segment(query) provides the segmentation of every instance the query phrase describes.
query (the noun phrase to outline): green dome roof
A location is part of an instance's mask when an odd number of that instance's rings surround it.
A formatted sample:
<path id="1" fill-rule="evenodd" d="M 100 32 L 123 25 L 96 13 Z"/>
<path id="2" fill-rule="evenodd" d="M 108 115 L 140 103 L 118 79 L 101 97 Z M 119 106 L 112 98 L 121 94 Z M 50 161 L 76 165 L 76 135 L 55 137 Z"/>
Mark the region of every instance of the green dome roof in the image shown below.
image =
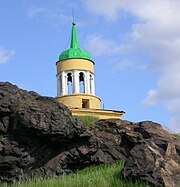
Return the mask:
<path id="1" fill-rule="evenodd" d="M 83 50 L 79 48 L 73 49 L 75 48 L 71 48 L 67 50 L 62 52 L 59 57 L 59 60 L 63 60 L 71 58 L 80 58 L 89 59 L 90 61 L 90 57 L 89 53 L 84 50 Z"/>
<path id="2" fill-rule="evenodd" d="M 72 29 L 71 36 L 70 48 L 69 49 L 62 52 L 59 57 L 59 60 L 62 60 L 74 58 L 81 58 L 90 60 L 90 56 L 88 52 L 84 50 L 79 47 L 78 41 L 76 33 L 76 25 L 73 21 L 72 25 Z"/>

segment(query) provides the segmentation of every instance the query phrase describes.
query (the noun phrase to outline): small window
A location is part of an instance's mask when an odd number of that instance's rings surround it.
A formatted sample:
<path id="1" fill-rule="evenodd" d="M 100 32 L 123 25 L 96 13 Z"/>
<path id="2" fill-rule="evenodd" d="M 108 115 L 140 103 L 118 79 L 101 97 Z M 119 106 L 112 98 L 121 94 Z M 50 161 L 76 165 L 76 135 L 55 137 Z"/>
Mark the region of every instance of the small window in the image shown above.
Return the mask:
<path id="1" fill-rule="evenodd" d="M 89 100 L 87 99 L 83 99 L 82 102 L 82 108 L 89 108 Z"/>

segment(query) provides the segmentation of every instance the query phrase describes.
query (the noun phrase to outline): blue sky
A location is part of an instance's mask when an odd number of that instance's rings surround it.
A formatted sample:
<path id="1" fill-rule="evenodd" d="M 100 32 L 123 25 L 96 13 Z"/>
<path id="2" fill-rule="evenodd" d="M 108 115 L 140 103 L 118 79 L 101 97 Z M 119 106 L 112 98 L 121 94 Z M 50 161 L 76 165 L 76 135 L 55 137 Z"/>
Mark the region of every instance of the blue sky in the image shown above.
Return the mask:
<path id="1" fill-rule="evenodd" d="M 151 120 L 158 122 L 168 129 L 175 132 L 180 132 L 180 119 L 179 115 L 180 109 L 180 21 L 180 1 L 178 0 L 111 0 L 69 0 L 65 1 L 61 0 L 55 0 L 51 1 L 47 0 L 0 0 L 0 81 L 8 81 L 24 89 L 33 90 L 43 95 L 52 96 L 56 96 L 56 69 L 55 64 L 62 50 L 69 47 L 69 39 L 71 30 L 72 16 L 72 9 L 74 9 L 77 26 L 77 32 L 80 46 L 91 54 L 91 58 L 95 63 L 95 73 L 96 95 L 100 97 L 106 109 L 111 109 L 122 110 L 127 113 L 122 118 L 133 121 Z"/>

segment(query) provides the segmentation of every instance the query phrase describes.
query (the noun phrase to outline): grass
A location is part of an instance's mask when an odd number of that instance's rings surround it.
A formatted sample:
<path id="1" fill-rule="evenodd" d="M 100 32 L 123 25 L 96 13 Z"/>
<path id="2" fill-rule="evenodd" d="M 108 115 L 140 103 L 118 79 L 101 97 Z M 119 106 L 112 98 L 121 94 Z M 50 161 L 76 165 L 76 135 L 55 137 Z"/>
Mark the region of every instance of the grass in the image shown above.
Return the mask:
<path id="1" fill-rule="evenodd" d="M 176 139 L 180 139 L 180 134 L 172 134 Z"/>
<path id="2" fill-rule="evenodd" d="M 4 137 L 4 135 L 0 134 L 0 139 L 1 141 Z"/>
<path id="3" fill-rule="evenodd" d="M 0 134 L 0 140 L 3 140 L 3 137 L 4 139 L 6 135 L 4 134 Z"/>
<path id="4" fill-rule="evenodd" d="M 99 118 L 95 116 L 91 115 L 86 115 L 84 116 L 76 116 L 76 118 L 83 122 L 84 125 L 86 126 L 90 126 L 96 122 Z"/>
<path id="5" fill-rule="evenodd" d="M 70 175 L 60 177 L 56 179 L 33 180 L 33 181 L 20 184 L 15 184 L 11 186 L 13 187 L 148 187 L 148 185 L 147 184 L 143 184 L 139 182 L 134 182 L 136 183 L 130 182 L 123 182 L 120 177 L 120 171 L 123 167 L 123 166 L 122 162 L 117 162 L 113 164 L 103 164 L 99 166 L 95 166 L 95 167 L 92 166 L 76 173 L 68 174 Z M 2 184 L 0 187 L 7 187 L 7 184 Z"/>

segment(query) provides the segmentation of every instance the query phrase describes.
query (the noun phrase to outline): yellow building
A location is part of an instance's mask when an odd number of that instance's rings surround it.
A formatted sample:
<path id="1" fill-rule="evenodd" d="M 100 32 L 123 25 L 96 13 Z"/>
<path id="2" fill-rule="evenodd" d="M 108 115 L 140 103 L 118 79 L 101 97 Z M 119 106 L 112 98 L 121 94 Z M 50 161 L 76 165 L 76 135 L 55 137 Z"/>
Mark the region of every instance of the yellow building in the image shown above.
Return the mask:
<path id="1" fill-rule="evenodd" d="M 91 59 L 89 53 L 79 47 L 78 41 L 76 33 L 76 25 L 73 21 L 72 28 L 70 45 L 69 49 L 64 51 L 60 54 L 59 59 L 56 63 L 57 71 L 57 95 L 56 100 L 61 103 L 65 104 L 69 108 L 73 115 L 77 116 L 80 115 L 91 115 L 99 117 L 100 119 L 117 118 L 121 118 L 119 117 L 125 113 L 122 111 L 118 111 L 106 110 L 100 109 L 100 105 L 101 99 L 97 96 L 95 94 L 94 71 L 94 63 Z"/>

